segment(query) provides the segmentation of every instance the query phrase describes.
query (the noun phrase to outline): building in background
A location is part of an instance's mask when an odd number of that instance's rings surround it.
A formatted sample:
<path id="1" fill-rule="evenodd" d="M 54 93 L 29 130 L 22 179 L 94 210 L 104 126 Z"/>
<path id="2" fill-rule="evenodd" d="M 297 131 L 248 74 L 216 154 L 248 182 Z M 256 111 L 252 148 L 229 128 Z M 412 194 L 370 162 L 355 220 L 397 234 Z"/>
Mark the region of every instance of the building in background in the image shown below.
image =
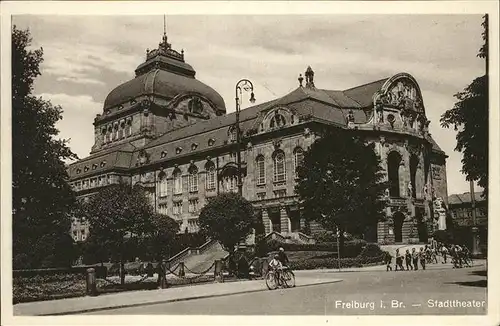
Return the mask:
<path id="1" fill-rule="evenodd" d="M 297 196 L 294 192 L 296 181 L 296 167 L 302 163 L 303 153 L 316 140 L 318 131 L 326 125 L 336 128 L 346 128 L 362 135 L 370 142 L 374 142 L 390 185 L 386 195 L 388 220 L 379 224 L 369 237 L 381 243 L 405 243 L 426 241 L 429 234 L 439 227 L 439 222 L 434 213 L 434 203 L 436 199 L 447 204 L 446 155 L 431 137 L 423 99 L 417 81 L 410 74 L 402 73 L 346 90 L 327 90 L 315 83 L 313 70 L 308 67 L 303 78 L 299 77 L 297 88 L 283 97 L 242 110 L 240 115 L 243 196 L 254 204 L 260 214 L 267 234 L 277 234 L 305 242 L 311 241 L 310 235 L 322 230 L 317 224 L 306 222 L 300 215 Z M 89 156 L 69 166 L 70 183 L 80 198 L 96 194 L 102 187 L 119 182 L 142 185 L 148 192 L 151 202 L 159 213 L 167 214 L 181 224 L 181 232 L 197 232 L 199 212 L 209 198 L 226 191 L 237 191 L 237 138 L 235 124 L 235 113 L 227 114 L 225 102 L 216 91 L 195 78 L 196 72 L 185 60 L 183 51 L 174 51 L 165 34 L 157 49 L 146 52 L 146 61 L 137 67 L 134 78 L 112 90 L 106 98 L 102 114 L 98 114 L 94 121 L 94 145 Z M 75 236 L 81 236 L 82 225 L 74 225 L 78 230 Z M 328 79 L 336 76 L 321 76 Z"/>
<path id="2" fill-rule="evenodd" d="M 448 209 L 452 217 L 455 224 L 459 226 L 471 226 L 473 225 L 471 196 L 470 192 L 459 194 L 453 194 L 448 197 Z M 483 226 L 487 226 L 488 212 L 487 201 L 481 197 L 483 193 L 475 193 L 476 219 L 476 225 Z"/>
<path id="3" fill-rule="evenodd" d="M 482 192 L 475 193 L 475 203 L 476 221 L 473 220 L 471 195 L 470 192 L 459 194 L 453 194 L 448 197 L 448 209 L 453 221 L 454 226 L 457 230 L 455 232 L 469 248 L 472 248 L 472 228 L 477 226 L 477 231 L 479 238 L 479 247 L 484 255 L 487 251 L 487 238 L 488 216 L 488 209 L 487 200 L 482 197 Z"/>

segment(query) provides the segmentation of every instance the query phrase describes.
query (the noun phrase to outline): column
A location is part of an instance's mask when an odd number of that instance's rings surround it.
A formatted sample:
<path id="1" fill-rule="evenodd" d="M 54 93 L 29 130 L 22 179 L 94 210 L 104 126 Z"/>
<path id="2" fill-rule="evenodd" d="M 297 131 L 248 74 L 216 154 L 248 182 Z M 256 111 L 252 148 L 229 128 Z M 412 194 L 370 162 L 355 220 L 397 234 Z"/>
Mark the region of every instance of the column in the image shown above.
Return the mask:
<path id="1" fill-rule="evenodd" d="M 280 219 L 281 229 L 281 233 L 291 233 L 291 224 L 290 219 L 287 212 L 286 208 L 282 207 L 281 209 L 280 207 Z"/>
<path id="2" fill-rule="evenodd" d="M 262 212 L 262 218 L 265 230 L 265 234 L 268 234 L 272 232 L 272 224 L 269 217 L 267 209 L 263 209 Z"/>

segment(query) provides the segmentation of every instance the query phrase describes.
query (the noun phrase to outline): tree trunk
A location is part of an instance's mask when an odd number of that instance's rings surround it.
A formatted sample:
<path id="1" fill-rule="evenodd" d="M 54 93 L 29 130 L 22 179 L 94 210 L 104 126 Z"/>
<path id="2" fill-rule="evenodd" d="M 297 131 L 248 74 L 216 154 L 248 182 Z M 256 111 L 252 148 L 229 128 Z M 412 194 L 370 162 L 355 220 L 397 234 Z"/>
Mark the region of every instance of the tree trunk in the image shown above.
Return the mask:
<path id="1" fill-rule="evenodd" d="M 125 284 L 125 269 L 124 264 L 122 258 L 120 261 L 120 284 L 123 285 Z"/>
<path id="2" fill-rule="evenodd" d="M 342 258 L 344 253 L 344 242 L 345 244 L 344 231 L 341 229 L 339 229 L 339 248 L 338 248 L 341 259 Z"/>
<path id="3" fill-rule="evenodd" d="M 123 237 L 120 244 L 120 266 L 119 270 L 120 274 L 120 284 L 123 285 L 125 284 L 125 269 L 123 259 Z"/>

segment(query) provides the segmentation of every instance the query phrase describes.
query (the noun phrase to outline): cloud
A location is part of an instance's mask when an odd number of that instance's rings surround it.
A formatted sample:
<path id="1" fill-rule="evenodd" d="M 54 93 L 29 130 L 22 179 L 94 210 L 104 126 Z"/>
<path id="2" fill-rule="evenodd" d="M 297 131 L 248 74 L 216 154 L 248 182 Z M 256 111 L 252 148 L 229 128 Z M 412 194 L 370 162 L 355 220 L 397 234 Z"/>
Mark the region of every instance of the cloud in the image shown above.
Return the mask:
<path id="1" fill-rule="evenodd" d="M 58 81 L 65 81 L 75 83 L 105 85 L 99 78 L 103 70 L 109 70 L 118 73 L 130 73 L 140 60 L 139 56 L 127 55 L 115 52 L 112 48 L 103 46 L 90 44 L 82 44 L 78 47 L 68 46 L 68 43 L 59 41 L 55 42 L 48 41 L 43 44 L 44 54 L 45 60 L 41 66 L 42 73 L 56 76 Z"/>
<path id="2" fill-rule="evenodd" d="M 65 82 L 66 81 L 75 83 L 86 84 L 90 84 L 105 85 L 105 83 L 96 79 L 86 78 L 82 76 L 76 76 L 75 75 L 71 76 L 57 77 L 57 81 Z"/>
<path id="3" fill-rule="evenodd" d="M 69 147 L 81 158 L 87 156 L 94 143 L 94 134 L 93 121 L 96 115 L 102 111 L 103 103 L 95 102 L 91 96 L 85 95 L 74 96 L 62 93 L 51 94 L 51 93 L 36 94 L 46 100 L 50 100 L 53 105 L 59 105 L 63 108 L 62 120 L 58 121 L 56 127 L 60 130 L 59 139 L 69 139 Z"/>

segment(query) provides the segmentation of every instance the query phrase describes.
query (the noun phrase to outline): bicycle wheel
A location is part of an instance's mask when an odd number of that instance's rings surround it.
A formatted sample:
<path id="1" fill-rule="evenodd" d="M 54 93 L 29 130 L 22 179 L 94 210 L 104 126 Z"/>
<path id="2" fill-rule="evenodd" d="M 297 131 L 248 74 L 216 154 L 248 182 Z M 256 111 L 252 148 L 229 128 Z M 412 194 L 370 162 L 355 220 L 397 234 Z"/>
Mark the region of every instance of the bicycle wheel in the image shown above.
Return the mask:
<path id="1" fill-rule="evenodd" d="M 266 286 L 267 286 L 269 290 L 275 290 L 278 286 L 276 276 L 274 272 L 267 272 L 265 276 Z"/>
<path id="2" fill-rule="evenodd" d="M 286 286 L 289 287 L 295 287 L 295 277 L 293 272 L 289 270 L 287 270 L 283 272 L 283 278 Z"/>

